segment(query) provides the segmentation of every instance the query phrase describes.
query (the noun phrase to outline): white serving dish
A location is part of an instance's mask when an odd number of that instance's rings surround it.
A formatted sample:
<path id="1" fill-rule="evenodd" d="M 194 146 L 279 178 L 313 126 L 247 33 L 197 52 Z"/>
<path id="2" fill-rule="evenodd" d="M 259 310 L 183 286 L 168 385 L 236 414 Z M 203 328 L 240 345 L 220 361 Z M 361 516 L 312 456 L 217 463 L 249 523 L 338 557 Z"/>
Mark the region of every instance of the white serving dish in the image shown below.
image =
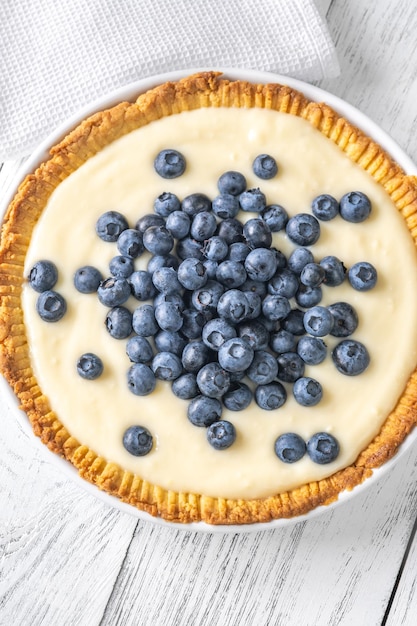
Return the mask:
<path id="1" fill-rule="evenodd" d="M 22 428 L 39 448 L 60 471 L 86 491 L 109 505 L 125 513 L 171 528 L 204 532 L 238 533 L 268 530 L 290 526 L 300 522 L 307 521 L 332 510 L 343 503 L 347 503 L 360 493 L 374 484 L 381 477 L 391 470 L 398 460 L 413 444 L 417 438 L 417 428 L 410 434 L 392 459 L 374 471 L 372 476 L 352 490 L 343 492 L 335 502 L 326 506 L 321 506 L 304 515 L 286 519 L 280 519 L 265 523 L 245 525 L 212 525 L 202 522 L 186 524 L 172 523 L 152 516 L 102 491 L 79 476 L 78 472 L 70 463 L 51 452 L 34 435 L 26 414 L 19 409 L 17 400 L 4 379 L 0 377 L 2 392 L 8 400 Z M 417 175 L 417 168 L 411 160 L 389 135 L 370 119 L 354 107 L 336 96 L 317 87 L 289 77 L 253 70 L 225 69 L 221 70 L 226 78 L 246 80 L 259 83 L 275 82 L 287 85 L 302 92 L 311 100 L 326 103 L 380 144 L 408 174 Z M 133 101 L 139 94 L 167 81 L 176 80 L 193 73 L 218 68 L 200 68 L 167 73 L 140 80 L 116 90 L 79 111 L 47 137 L 24 164 L 9 192 L 0 205 L 0 215 L 3 215 L 13 197 L 20 182 L 42 162 L 49 157 L 49 149 L 60 141 L 73 128 L 84 119 L 95 112 L 112 106 L 121 101 Z"/>

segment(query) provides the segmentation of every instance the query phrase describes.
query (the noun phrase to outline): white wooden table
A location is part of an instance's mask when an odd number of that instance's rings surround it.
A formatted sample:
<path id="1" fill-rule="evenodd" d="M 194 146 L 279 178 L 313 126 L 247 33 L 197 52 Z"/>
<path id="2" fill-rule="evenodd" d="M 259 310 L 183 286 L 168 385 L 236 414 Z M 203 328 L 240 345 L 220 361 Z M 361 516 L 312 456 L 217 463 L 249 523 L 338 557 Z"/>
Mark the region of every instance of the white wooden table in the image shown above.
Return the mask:
<path id="1" fill-rule="evenodd" d="M 323 626 L 332 625 L 363 626 L 385 625 L 390 626 L 417 625 L 417 447 L 411 448 L 391 472 L 348 504 L 344 504 L 325 515 L 284 529 L 240 535 L 201 534 L 157 526 L 111 508 L 66 479 L 20 427 L 10 411 L 0 417 L 0 626 L 59 626 L 130 625 L 151 626 L 256 625 Z M 342 70 L 340 78 L 323 82 L 319 85 L 347 100 L 379 123 L 417 163 L 417 0 L 330 0 L 319 0 L 338 50 Z M 20 163 L 8 162 L 0 170 L 0 194 L 6 191 Z"/>

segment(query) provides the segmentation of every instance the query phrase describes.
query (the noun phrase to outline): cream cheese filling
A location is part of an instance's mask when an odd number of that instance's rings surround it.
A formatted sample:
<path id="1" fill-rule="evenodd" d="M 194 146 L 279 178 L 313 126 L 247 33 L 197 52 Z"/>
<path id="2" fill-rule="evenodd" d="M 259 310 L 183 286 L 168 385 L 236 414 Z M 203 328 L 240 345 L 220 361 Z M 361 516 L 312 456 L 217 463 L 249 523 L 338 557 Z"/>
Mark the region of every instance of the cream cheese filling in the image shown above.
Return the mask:
<path id="1" fill-rule="evenodd" d="M 52 195 L 34 231 L 26 259 L 25 276 L 36 261 L 47 258 L 55 262 L 60 272 L 56 289 L 67 299 L 68 312 L 59 323 L 44 323 L 35 311 L 36 293 L 24 286 L 23 304 L 34 372 L 46 397 L 70 433 L 101 456 L 165 489 L 229 498 L 257 498 L 279 493 L 327 476 L 351 463 L 378 432 L 399 398 L 417 361 L 417 257 L 414 244 L 402 218 L 381 186 L 306 121 L 290 115 L 259 109 L 208 108 L 177 114 L 152 123 L 112 143 L 61 183 Z M 353 290 L 347 281 L 337 288 L 324 287 L 322 305 L 345 300 L 357 308 L 359 325 L 353 336 L 367 346 L 372 362 L 365 373 L 353 378 L 338 373 L 329 355 L 321 365 L 306 367 L 306 374 L 320 381 L 323 387 L 323 399 L 316 407 L 306 408 L 297 404 L 288 385 L 288 401 L 277 411 L 260 410 L 253 401 L 247 410 L 235 413 L 224 409 L 223 417 L 234 423 L 238 440 L 228 450 L 216 451 L 207 443 L 205 429 L 191 425 L 186 416 L 188 402 L 175 397 L 168 383 L 158 382 L 155 392 L 145 397 L 134 396 L 127 388 L 126 373 L 130 364 L 125 352 L 126 341 L 113 339 L 103 325 L 107 310 L 94 295 L 78 294 L 73 285 L 73 274 L 81 265 L 95 265 L 107 277 L 109 260 L 118 253 L 116 245 L 101 241 L 95 233 L 95 222 L 105 210 L 122 211 L 132 228 L 140 216 L 152 212 L 154 199 L 164 191 L 174 192 L 181 198 L 195 191 L 217 196 L 217 179 L 226 170 L 238 170 L 246 176 L 249 187 L 260 187 L 270 203 L 282 204 L 290 215 L 310 211 L 311 201 L 318 194 L 329 193 L 339 198 L 348 191 L 361 190 L 371 198 L 373 209 L 368 221 L 354 225 L 339 218 L 321 224 L 321 238 L 311 249 L 316 260 L 334 253 L 348 266 L 365 259 L 377 267 L 379 279 L 376 288 L 364 294 Z M 306 440 L 319 431 L 331 432 L 340 442 L 340 455 L 329 465 L 314 464 L 307 455 L 295 464 L 283 464 L 274 453 L 274 440 L 284 432 L 296 432 Z M 154 156 L 163 148 L 176 148 L 187 158 L 187 171 L 178 179 L 164 180 L 153 171 Z M 136 424 L 148 427 L 154 438 L 154 449 L 145 457 L 133 457 L 122 446 L 123 431 Z M 96 381 L 85 381 L 76 373 L 76 360 L 85 352 L 96 352 L 104 362 L 104 374 Z M 275 156 L 279 166 L 279 174 L 269 182 L 257 179 L 250 168 L 254 158 L 262 152 Z M 282 232 L 274 235 L 274 245 L 286 253 L 294 247 Z M 326 337 L 329 354 L 337 339 Z M 146 257 L 136 261 L 136 269 L 146 266 Z M 130 299 L 132 309 L 142 303 Z M 255 216 L 247 213 L 241 219 Z"/>

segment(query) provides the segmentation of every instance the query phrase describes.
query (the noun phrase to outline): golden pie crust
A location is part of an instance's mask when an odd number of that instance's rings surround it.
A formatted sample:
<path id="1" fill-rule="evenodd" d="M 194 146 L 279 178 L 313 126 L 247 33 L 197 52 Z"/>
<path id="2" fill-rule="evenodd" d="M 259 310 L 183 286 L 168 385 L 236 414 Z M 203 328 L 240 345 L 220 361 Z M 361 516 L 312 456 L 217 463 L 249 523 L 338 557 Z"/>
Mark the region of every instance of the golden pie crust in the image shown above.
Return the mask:
<path id="1" fill-rule="evenodd" d="M 417 246 L 417 178 L 406 174 L 379 145 L 325 104 L 310 101 L 302 94 L 287 86 L 226 80 L 219 72 L 205 72 L 193 75 L 176 82 L 167 82 L 139 96 L 135 102 L 123 102 L 86 119 L 50 150 L 50 157 L 23 181 L 7 211 L 2 228 L 0 255 L 0 367 L 32 424 L 34 432 L 49 449 L 71 462 L 83 478 L 110 494 L 139 509 L 169 521 L 186 523 L 203 521 L 210 524 L 249 524 L 299 516 L 319 506 L 334 502 L 342 491 L 350 490 L 370 476 L 373 470 L 390 459 L 415 425 L 417 418 L 417 370 L 413 372 L 396 407 L 386 419 L 380 432 L 353 464 L 329 477 L 274 496 L 253 500 L 213 498 L 198 494 L 168 491 L 106 460 L 74 438 L 62 424 L 37 383 L 32 368 L 21 303 L 24 263 L 33 229 L 54 189 L 69 175 L 109 143 L 136 129 L 162 117 L 202 107 L 256 107 L 275 110 L 303 118 L 319 130 L 382 185 L 403 217 Z"/>

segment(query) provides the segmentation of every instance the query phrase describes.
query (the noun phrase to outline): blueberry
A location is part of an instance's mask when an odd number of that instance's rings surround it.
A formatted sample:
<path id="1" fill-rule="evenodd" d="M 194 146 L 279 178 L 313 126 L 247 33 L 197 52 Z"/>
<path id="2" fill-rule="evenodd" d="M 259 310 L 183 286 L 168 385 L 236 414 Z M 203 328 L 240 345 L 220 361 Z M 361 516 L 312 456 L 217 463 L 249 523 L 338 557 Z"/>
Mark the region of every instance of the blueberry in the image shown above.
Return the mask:
<path id="1" fill-rule="evenodd" d="M 218 180 L 218 188 L 221 193 L 225 193 L 230 194 L 235 196 L 239 196 L 246 188 L 246 181 L 245 177 L 241 173 L 234 171 L 228 171 L 222 174 Z"/>
<path id="2" fill-rule="evenodd" d="M 106 306 L 112 307 L 121 305 L 126 302 L 131 294 L 131 290 L 130 285 L 126 279 L 122 278 L 110 277 L 101 282 L 97 291 L 99 301 Z"/>
<path id="3" fill-rule="evenodd" d="M 290 218 L 286 226 L 286 233 L 290 240 L 296 244 L 302 246 L 308 246 L 316 243 L 320 235 L 320 225 L 317 219 L 312 215 L 304 213 L 300 213 Z"/>
<path id="4" fill-rule="evenodd" d="M 299 355 L 294 352 L 287 352 L 278 355 L 277 359 L 278 367 L 278 372 L 277 376 L 282 382 L 293 383 L 304 375 L 305 364 Z"/>
<path id="5" fill-rule="evenodd" d="M 285 433 L 276 439 L 274 446 L 275 453 L 282 462 L 289 463 L 294 463 L 301 459 L 306 454 L 306 445 L 303 439 L 298 435 L 294 433 Z"/>
<path id="6" fill-rule="evenodd" d="M 156 269 L 152 275 L 152 281 L 156 289 L 161 293 L 168 295 L 172 295 L 181 291 L 182 287 L 178 279 L 177 272 L 174 268 L 170 267 L 163 267 Z"/>
<path id="7" fill-rule="evenodd" d="M 203 252 L 204 255 L 207 259 L 217 261 L 221 261 L 226 258 L 229 250 L 229 247 L 224 238 L 217 236 L 212 236 L 204 243 Z"/>
<path id="8" fill-rule="evenodd" d="M 358 316 L 353 306 L 345 302 L 338 302 L 333 304 L 332 304 L 327 307 L 334 320 L 333 328 L 330 334 L 336 337 L 348 337 L 355 331 L 358 325 Z"/>
<path id="9" fill-rule="evenodd" d="M 308 287 L 315 288 L 320 286 L 323 282 L 325 278 L 325 272 L 324 268 L 320 264 L 314 263 L 307 263 L 302 270 L 300 275 L 300 279 L 301 283 Z"/>
<path id="10" fill-rule="evenodd" d="M 284 229 L 288 221 L 288 214 L 286 210 L 281 205 L 273 204 L 267 206 L 261 213 L 262 218 L 268 226 L 271 232 L 278 232 Z"/>
<path id="11" fill-rule="evenodd" d="M 138 336 L 147 337 L 155 335 L 159 329 L 155 319 L 155 314 L 153 305 L 145 305 L 140 306 L 136 308 L 133 314 L 132 323 L 133 329 Z"/>
<path id="12" fill-rule="evenodd" d="M 252 362 L 247 370 L 247 375 L 250 380 L 257 384 L 264 385 L 271 383 L 276 379 L 278 372 L 278 365 L 277 361 L 272 354 L 264 350 L 259 350 L 255 352 Z"/>
<path id="13" fill-rule="evenodd" d="M 199 260 L 204 260 L 204 256 L 202 250 L 203 247 L 201 242 L 199 242 L 190 237 L 185 237 L 177 242 L 176 247 L 176 253 L 179 258 L 183 260 L 190 258 L 195 258 Z"/>
<path id="14" fill-rule="evenodd" d="M 269 333 L 275 332 L 278 328 L 279 327 L 279 323 L 278 322 L 269 320 L 266 318 L 261 314 L 258 318 L 258 320 L 266 329 Z"/>
<path id="15" fill-rule="evenodd" d="M 143 301 L 148 300 L 152 298 L 157 294 L 157 290 L 153 283 L 152 279 L 152 275 L 150 272 L 143 270 L 139 270 L 132 273 L 129 277 L 127 281 L 132 295 L 138 300 Z"/>
<path id="16" fill-rule="evenodd" d="M 264 220 L 260 218 L 253 218 L 246 222 L 243 227 L 243 234 L 247 242 L 251 248 L 269 248 L 272 243 L 272 234 L 270 228 Z"/>
<path id="17" fill-rule="evenodd" d="M 226 340 L 236 337 L 237 333 L 234 327 L 225 320 L 220 318 L 214 318 L 206 323 L 202 331 L 202 340 L 207 347 L 217 352 Z"/>
<path id="18" fill-rule="evenodd" d="M 164 255 L 153 255 L 149 260 L 147 266 L 147 270 L 151 275 L 158 269 L 162 267 L 170 267 L 176 270 L 179 265 L 179 261 L 177 257 L 172 254 L 168 254 Z"/>
<path id="19" fill-rule="evenodd" d="M 153 254 L 160 255 L 166 255 L 171 251 L 174 245 L 174 240 L 172 235 L 166 228 L 165 226 L 150 226 L 143 234 L 143 244 L 146 249 Z"/>
<path id="20" fill-rule="evenodd" d="M 296 338 L 292 333 L 282 329 L 270 334 L 270 346 L 275 353 L 280 354 L 290 352 L 295 352 L 296 348 Z"/>
<path id="21" fill-rule="evenodd" d="M 156 378 L 150 367 L 142 363 L 134 363 L 129 369 L 127 373 L 127 381 L 129 390 L 134 394 L 142 396 L 150 394 L 155 389 L 156 383 Z"/>
<path id="22" fill-rule="evenodd" d="M 265 283 L 257 280 L 249 279 L 241 286 L 240 290 L 248 294 L 248 292 L 257 294 L 260 298 L 264 298 L 267 293 L 267 289 Z M 264 248 L 260 250 L 266 251 Z M 246 266 L 247 271 L 248 273 L 248 269 Z"/>
<path id="23" fill-rule="evenodd" d="M 229 448 L 234 442 L 236 438 L 236 430 L 231 422 L 224 420 L 220 420 L 208 426 L 206 433 L 208 441 L 213 448 L 217 450 L 221 450 Z"/>
<path id="24" fill-rule="evenodd" d="M 228 250 L 227 259 L 233 261 L 240 262 L 244 262 L 247 257 L 251 251 L 251 249 L 246 242 L 235 242 L 229 246 Z"/>
<path id="25" fill-rule="evenodd" d="M 295 295 L 295 299 L 298 305 L 304 308 L 308 308 L 313 307 L 317 305 L 321 302 L 323 295 L 321 287 L 308 287 L 300 283 L 300 287 Z"/>
<path id="26" fill-rule="evenodd" d="M 250 312 L 250 306 L 244 292 L 236 289 L 229 289 L 220 297 L 217 309 L 219 316 L 234 324 L 244 321 Z"/>
<path id="27" fill-rule="evenodd" d="M 96 223 L 95 229 L 98 236 L 105 242 L 116 242 L 121 233 L 129 227 L 126 218 L 120 213 L 116 211 L 108 211 L 100 216 Z"/>
<path id="28" fill-rule="evenodd" d="M 369 354 L 365 346 L 361 343 L 357 341 L 349 339 L 345 339 L 335 346 L 332 352 L 332 358 L 335 365 L 340 373 L 350 376 L 355 376 L 360 374 L 366 370 L 370 362 Z"/>
<path id="29" fill-rule="evenodd" d="M 228 372 L 245 371 L 250 365 L 254 356 L 254 352 L 251 346 L 239 337 L 230 339 L 223 343 L 218 352 L 218 360 L 221 367 Z"/>
<path id="30" fill-rule="evenodd" d="M 236 261 L 226 260 L 219 263 L 216 273 L 216 278 L 218 282 L 230 289 L 236 288 L 242 285 L 247 279 L 247 273 L 242 263 Z"/>
<path id="31" fill-rule="evenodd" d="M 262 191 L 258 188 L 253 188 L 245 191 L 240 194 L 239 199 L 240 206 L 243 211 L 261 213 L 266 207 L 266 198 Z"/>
<path id="32" fill-rule="evenodd" d="M 66 302 L 62 295 L 52 290 L 42 291 L 37 300 L 36 309 L 41 319 L 47 322 L 57 322 L 65 315 L 67 308 Z"/>
<path id="33" fill-rule="evenodd" d="M 298 247 L 291 253 L 288 259 L 288 269 L 289 269 L 298 275 L 300 275 L 304 267 L 308 264 L 314 262 L 314 258 L 312 252 L 307 248 L 302 247 Z"/>
<path id="34" fill-rule="evenodd" d="M 265 410 L 274 410 L 280 408 L 286 402 L 287 396 L 286 390 L 282 384 L 278 382 L 274 382 L 266 385 L 257 385 L 255 392 L 255 400 L 259 407 Z"/>
<path id="35" fill-rule="evenodd" d="M 85 379 L 90 380 L 95 380 L 102 374 L 103 370 L 103 364 L 101 359 L 96 355 L 92 353 L 85 353 L 78 359 L 77 364 L 77 371 L 80 376 Z"/>
<path id="36" fill-rule="evenodd" d="M 181 309 L 175 304 L 171 302 L 163 302 L 154 307 L 155 318 L 160 328 L 167 331 L 179 331 L 183 325 L 183 317 Z"/>
<path id="37" fill-rule="evenodd" d="M 154 298 L 153 304 L 154 308 L 160 304 L 167 302 L 170 302 L 177 305 L 180 310 L 185 310 L 185 304 L 181 294 L 177 293 L 166 295 L 168 294 L 158 293 Z"/>
<path id="38" fill-rule="evenodd" d="M 257 319 L 260 315 L 262 310 L 262 300 L 260 296 L 252 291 L 244 292 L 247 300 L 249 309 L 246 319 L 251 320 Z"/>
<path id="39" fill-rule="evenodd" d="M 287 331 L 292 334 L 298 336 L 305 334 L 304 319 L 304 311 L 297 309 L 292 309 L 288 315 L 285 319 L 281 321 L 280 325 L 282 329 Z"/>
<path id="40" fill-rule="evenodd" d="M 221 398 L 228 389 L 230 384 L 230 378 L 229 373 L 222 368 L 220 364 L 216 362 L 212 362 L 202 367 L 197 375 L 197 383 L 201 393 L 206 396 L 213 398 Z"/>
<path id="41" fill-rule="evenodd" d="M 183 312 L 183 324 L 181 328 L 181 333 L 189 339 L 199 339 L 202 334 L 202 330 L 207 321 L 203 312 L 197 311 L 193 309 L 185 309 Z"/>
<path id="42" fill-rule="evenodd" d="M 146 428 L 139 426 L 132 426 L 125 431 L 123 438 L 123 444 L 126 450 L 131 454 L 135 456 L 144 456 L 151 451 L 153 444 L 153 439 L 151 433 Z"/>
<path id="43" fill-rule="evenodd" d="M 156 378 L 165 381 L 172 381 L 178 378 L 182 372 L 182 366 L 181 361 L 177 355 L 169 352 L 158 352 L 153 358 L 151 365 L 151 368 Z"/>
<path id="44" fill-rule="evenodd" d="M 218 266 L 218 262 L 216 261 L 211 260 L 207 259 L 207 260 L 203 261 L 203 264 L 206 269 L 206 271 L 208 279 L 215 279 Z"/>
<path id="45" fill-rule="evenodd" d="M 139 232 L 143 234 L 149 227 L 154 226 L 165 226 L 165 219 L 161 216 L 154 213 L 149 213 L 151 214 L 146 214 L 140 218 L 137 222 L 135 227 Z"/>
<path id="46" fill-rule="evenodd" d="M 346 271 L 346 269 L 342 261 L 340 261 L 337 257 L 333 256 L 326 256 L 320 261 L 320 265 L 325 269 L 325 275 L 324 282 L 326 285 L 331 287 L 338 286 L 344 282 Z"/>
<path id="47" fill-rule="evenodd" d="M 240 371 L 236 372 L 230 372 L 230 379 L 231 383 L 229 387 L 229 391 L 231 391 L 236 383 L 239 383 L 244 379 L 246 375 L 246 371 Z"/>
<path id="48" fill-rule="evenodd" d="M 116 306 L 111 309 L 108 312 L 105 319 L 105 324 L 109 333 L 113 338 L 120 339 L 126 339 L 132 332 L 132 313 L 126 308 L 122 306 Z"/>
<path id="49" fill-rule="evenodd" d="M 186 345 L 186 340 L 179 332 L 166 330 L 162 330 L 156 334 L 154 338 L 155 346 L 159 352 L 170 352 L 180 357 Z"/>
<path id="50" fill-rule="evenodd" d="M 134 267 L 132 258 L 127 256 L 119 255 L 112 258 L 109 264 L 110 273 L 117 278 L 127 278 L 133 273 Z"/>
<path id="51" fill-rule="evenodd" d="M 314 216 L 319 219 L 323 221 L 328 221 L 336 217 L 339 213 L 339 204 L 337 200 L 332 196 L 328 194 L 322 194 L 313 199 L 312 205 L 312 211 Z"/>
<path id="52" fill-rule="evenodd" d="M 326 464 L 331 462 L 336 459 L 339 453 L 339 443 L 335 437 L 328 433 L 322 432 L 313 435 L 307 443 L 307 452 L 312 461 L 319 464 Z"/>
<path id="53" fill-rule="evenodd" d="M 316 365 L 322 362 L 326 358 L 327 352 L 327 348 L 323 340 L 317 337 L 308 336 L 304 336 L 299 339 L 297 346 L 297 352 L 306 364 L 311 365 Z"/>
<path id="54" fill-rule="evenodd" d="M 261 282 L 265 282 L 273 278 L 277 270 L 278 260 L 274 250 L 265 248 L 257 248 L 249 253 L 244 262 L 244 265 L 249 279 Z"/>
<path id="55" fill-rule="evenodd" d="M 193 193 L 193 194 L 186 196 L 182 201 L 181 205 L 182 211 L 186 213 L 191 219 L 196 215 L 201 212 L 207 211 L 211 211 L 212 205 L 210 198 L 204 194 L 200 193 Z"/>
<path id="56" fill-rule="evenodd" d="M 74 277 L 74 285 L 77 290 L 81 293 L 87 294 L 88 293 L 93 293 L 97 291 L 99 285 L 103 278 L 99 270 L 92 266 L 83 266 L 76 270 Z"/>
<path id="57" fill-rule="evenodd" d="M 304 317 L 304 327 L 309 334 L 318 337 L 322 337 L 331 333 L 334 325 L 334 319 L 330 309 L 319 305 L 306 310 Z"/>
<path id="58" fill-rule="evenodd" d="M 291 310 L 291 306 L 288 299 L 283 296 L 278 295 L 274 295 L 268 294 L 263 301 L 262 306 L 262 312 L 265 317 L 269 320 L 273 321 L 277 321 L 282 320 L 287 317 Z"/>
<path id="59" fill-rule="evenodd" d="M 213 236 L 217 228 L 217 222 L 215 216 L 212 212 L 204 211 L 195 215 L 192 220 L 190 231 L 191 236 L 197 241 L 203 242 Z"/>
<path id="60" fill-rule="evenodd" d="M 348 279 L 351 285 L 355 290 L 362 291 L 367 291 L 371 289 L 376 285 L 377 279 L 377 272 L 374 266 L 367 262 L 358 262 L 351 267 L 348 272 Z"/>
<path id="61" fill-rule="evenodd" d="M 369 217 L 371 210 L 371 203 L 368 197 L 364 193 L 357 191 L 352 191 L 343 196 L 340 201 L 340 216 L 347 221 L 355 223 L 359 223 L 365 220 Z"/>
<path id="62" fill-rule="evenodd" d="M 228 409 L 234 411 L 239 411 L 243 410 L 248 407 L 252 400 L 253 393 L 248 386 L 244 383 L 240 382 L 232 383 L 229 389 L 224 395 L 222 399 L 224 406 Z"/>
<path id="63" fill-rule="evenodd" d="M 187 416 L 189 420 L 193 425 L 201 427 L 207 427 L 216 422 L 221 418 L 222 408 L 220 401 L 216 398 L 211 398 L 203 395 L 199 395 L 190 401 L 187 412 Z"/>
<path id="64" fill-rule="evenodd" d="M 203 287 L 207 281 L 207 276 L 206 269 L 200 260 L 193 258 L 187 258 L 180 263 L 178 270 L 178 279 L 181 284 L 184 287 L 189 290 L 194 290 Z"/>
<path id="65" fill-rule="evenodd" d="M 307 377 L 303 377 L 295 381 L 293 387 L 293 395 L 298 404 L 308 407 L 314 406 L 319 403 L 322 398 L 323 393 L 321 384 L 313 378 Z"/>
<path id="66" fill-rule="evenodd" d="M 225 193 L 221 194 L 215 198 L 212 203 L 212 209 L 214 214 L 221 219 L 234 218 L 238 213 L 240 208 L 239 199 L 234 195 Z"/>
<path id="67" fill-rule="evenodd" d="M 189 216 L 181 210 L 179 210 L 169 214 L 166 220 L 166 227 L 168 231 L 172 234 L 172 236 L 178 239 L 181 239 L 185 237 L 189 234 L 190 230 L 191 221 Z"/>
<path id="68" fill-rule="evenodd" d="M 162 216 L 166 218 L 174 212 L 179 212 L 181 208 L 181 204 L 179 199 L 174 193 L 170 192 L 164 192 L 155 199 L 154 204 L 154 209 L 155 213 Z"/>
<path id="69" fill-rule="evenodd" d="M 275 159 L 271 155 L 265 154 L 261 154 L 256 157 L 252 165 L 253 173 L 258 177 L 264 180 L 267 180 L 275 177 L 278 172 L 278 167 Z"/>
<path id="70" fill-rule="evenodd" d="M 282 268 L 277 270 L 273 277 L 268 282 L 267 288 L 269 293 L 275 295 L 279 295 L 289 299 L 290 298 L 294 297 L 298 290 L 299 286 L 299 281 L 297 276 L 290 270 L 286 268 Z"/>
<path id="71" fill-rule="evenodd" d="M 184 156 L 176 150 L 170 149 L 164 149 L 158 153 L 154 161 L 154 167 L 156 172 L 162 177 L 166 179 L 170 179 L 179 177 L 184 173 L 186 166 L 186 162 Z"/>
<path id="72" fill-rule="evenodd" d="M 210 360 L 211 352 L 207 345 L 201 341 L 194 341 L 187 344 L 184 348 L 182 354 L 182 364 L 185 370 L 196 374 Z"/>
<path id="73" fill-rule="evenodd" d="M 133 258 L 138 258 L 144 252 L 143 235 L 141 232 L 135 229 L 127 229 L 122 232 L 118 238 L 117 243 L 117 247 L 121 255 L 126 256 Z"/>
<path id="74" fill-rule="evenodd" d="M 148 340 L 144 337 L 139 336 L 135 335 L 129 339 L 126 345 L 126 353 L 130 361 L 136 363 L 147 363 L 151 361 L 153 357 L 153 351 L 151 346 Z"/>
<path id="75" fill-rule="evenodd" d="M 36 292 L 41 293 L 45 291 L 50 290 L 54 287 L 58 279 L 58 271 L 56 266 L 52 261 L 42 260 L 35 263 L 35 264 L 30 271 L 28 279 L 31 286 Z"/>
<path id="76" fill-rule="evenodd" d="M 172 390 L 174 394 L 178 397 L 182 399 L 187 400 L 194 398 L 199 394 L 199 390 L 197 385 L 196 378 L 195 374 L 191 373 L 187 373 L 178 377 L 172 384 Z"/>
<path id="77" fill-rule="evenodd" d="M 201 311 L 207 310 L 215 312 L 220 298 L 224 292 L 224 286 L 215 280 L 208 280 L 206 284 L 202 287 L 193 291 L 191 299 L 193 305 L 196 310 Z"/>
<path id="78" fill-rule="evenodd" d="M 221 237 L 226 241 L 227 245 L 237 242 L 244 241 L 243 232 L 243 226 L 241 222 L 235 218 L 230 218 L 223 220 L 219 223 L 217 231 L 217 235 Z"/>

